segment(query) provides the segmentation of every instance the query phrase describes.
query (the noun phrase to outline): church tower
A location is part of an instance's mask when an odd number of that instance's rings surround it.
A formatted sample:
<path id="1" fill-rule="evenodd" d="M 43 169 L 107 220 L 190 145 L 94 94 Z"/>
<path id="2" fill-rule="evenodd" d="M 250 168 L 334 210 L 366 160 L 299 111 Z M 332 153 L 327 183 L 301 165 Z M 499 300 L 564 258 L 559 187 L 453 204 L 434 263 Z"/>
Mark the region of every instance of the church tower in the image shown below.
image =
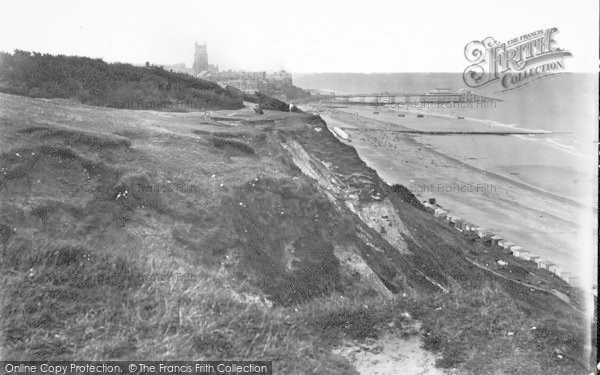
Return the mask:
<path id="1" fill-rule="evenodd" d="M 200 45 L 196 41 L 195 46 L 195 50 L 193 67 L 193 71 L 195 75 L 199 75 L 200 73 L 209 69 L 208 58 L 206 42 Z"/>

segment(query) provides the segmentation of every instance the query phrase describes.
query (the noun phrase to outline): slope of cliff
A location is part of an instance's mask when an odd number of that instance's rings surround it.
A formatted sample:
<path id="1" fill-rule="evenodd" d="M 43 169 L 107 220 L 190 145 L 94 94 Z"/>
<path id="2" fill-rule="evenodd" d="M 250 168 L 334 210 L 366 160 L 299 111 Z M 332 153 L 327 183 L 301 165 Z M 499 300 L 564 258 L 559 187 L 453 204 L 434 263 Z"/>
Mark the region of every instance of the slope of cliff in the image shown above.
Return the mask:
<path id="1" fill-rule="evenodd" d="M 0 222 L 2 246 L 2 357 L 14 359 L 178 359 L 205 358 L 273 360 L 276 373 L 356 374 L 351 362 L 334 349 L 347 340 L 376 340 L 383 335 L 422 335 L 428 348 L 439 354 L 438 365 L 465 373 L 485 373 L 502 367 L 515 373 L 576 373 L 582 369 L 584 339 L 582 318 L 550 296 L 529 294 L 528 290 L 489 276 L 466 260 L 464 254 L 476 246 L 427 213 L 405 188 L 388 186 L 362 162 L 353 149 L 337 140 L 318 116 L 268 111 L 262 117 L 244 110 L 222 112 L 211 120 L 197 114 L 70 107 L 56 101 L 0 94 Z M 413 330 L 415 319 L 422 322 L 421 330 Z"/>

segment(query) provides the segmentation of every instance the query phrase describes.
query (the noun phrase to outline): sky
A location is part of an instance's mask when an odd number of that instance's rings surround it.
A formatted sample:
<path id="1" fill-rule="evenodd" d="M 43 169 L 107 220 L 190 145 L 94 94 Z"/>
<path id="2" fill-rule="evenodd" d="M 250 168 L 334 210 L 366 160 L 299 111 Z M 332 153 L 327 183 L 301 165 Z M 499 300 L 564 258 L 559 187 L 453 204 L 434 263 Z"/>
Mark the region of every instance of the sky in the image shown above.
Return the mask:
<path id="1" fill-rule="evenodd" d="M 18 49 L 55 54 L 90 56 L 112 62 L 167 64 L 183 63 L 192 66 L 195 42 L 207 42 L 210 63 L 225 69 L 261 71 L 286 70 L 299 73 L 323 72 L 461 72 L 469 65 L 464 56 L 464 48 L 467 43 L 490 36 L 505 41 L 536 30 L 557 27 L 556 40 L 559 46 L 572 52 L 574 56 L 566 62 L 567 70 L 593 72 L 598 71 L 598 0 L 518 0 L 488 1 L 460 0 L 456 1 L 342 0 L 227 0 L 209 1 L 59 1 L 55 0 L 35 1 L 0 0 L 0 50 L 8 52 Z"/>

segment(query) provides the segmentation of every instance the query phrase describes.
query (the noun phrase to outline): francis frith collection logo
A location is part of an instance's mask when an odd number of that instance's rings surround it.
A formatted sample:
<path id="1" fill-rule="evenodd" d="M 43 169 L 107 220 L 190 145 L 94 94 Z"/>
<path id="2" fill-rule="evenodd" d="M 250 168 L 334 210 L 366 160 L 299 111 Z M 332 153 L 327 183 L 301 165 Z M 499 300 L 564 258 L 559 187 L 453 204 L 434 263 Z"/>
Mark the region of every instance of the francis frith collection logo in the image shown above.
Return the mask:
<path id="1" fill-rule="evenodd" d="M 569 51 L 559 48 L 555 39 L 558 29 L 554 27 L 539 30 L 513 38 L 505 42 L 500 42 L 490 36 L 480 41 L 476 40 L 467 44 L 464 51 L 465 58 L 471 63 L 465 70 L 462 78 L 467 86 L 475 88 L 497 82 L 501 85 L 503 91 L 510 90 L 521 86 L 533 80 L 565 71 L 564 59 L 572 55 Z"/>

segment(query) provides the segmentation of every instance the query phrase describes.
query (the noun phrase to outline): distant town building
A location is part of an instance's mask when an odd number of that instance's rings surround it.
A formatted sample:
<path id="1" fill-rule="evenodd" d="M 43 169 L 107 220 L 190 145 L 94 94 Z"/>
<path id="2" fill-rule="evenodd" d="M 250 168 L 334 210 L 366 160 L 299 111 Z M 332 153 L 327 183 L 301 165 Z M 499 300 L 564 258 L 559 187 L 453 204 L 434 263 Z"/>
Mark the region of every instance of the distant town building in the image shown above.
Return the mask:
<path id="1" fill-rule="evenodd" d="M 291 73 L 289 73 L 282 69 L 278 72 L 268 75 L 267 78 L 272 84 L 274 84 L 276 90 L 282 90 L 288 87 L 292 86 L 292 77 Z"/>
<path id="2" fill-rule="evenodd" d="M 175 64 L 163 64 L 162 67 L 166 70 L 168 70 L 176 73 L 180 73 L 193 74 L 193 70 L 188 67 L 187 67 L 185 63 L 179 63 Z"/>
<path id="3" fill-rule="evenodd" d="M 194 48 L 194 60 L 191 68 L 184 63 L 170 64 L 161 65 L 160 68 L 173 72 L 189 74 L 199 78 L 209 80 L 219 84 L 223 88 L 230 86 L 238 89 L 247 93 L 262 92 L 270 96 L 287 100 L 295 98 L 303 98 L 311 96 L 309 92 L 294 86 L 292 82 L 292 74 L 282 69 L 277 72 L 268 74 L 264 71 L 255 72 L 249 71 L 220 71 L 218 65 L 209 64 L 207 46 L 206 42 L 199 44 L 196 42 Z M 149 63 L 146 63 L 147 68 L 155 67 Z"/>
<path id="4" fill-rule="evenodd" d="M 196 41 L 195 45 L 194 62 L 192 67 L 194 75 L 199 76 L 203 72 L 208 72 L 209 68 L 207 48 L 206 42 L 200 45 Z"/>

